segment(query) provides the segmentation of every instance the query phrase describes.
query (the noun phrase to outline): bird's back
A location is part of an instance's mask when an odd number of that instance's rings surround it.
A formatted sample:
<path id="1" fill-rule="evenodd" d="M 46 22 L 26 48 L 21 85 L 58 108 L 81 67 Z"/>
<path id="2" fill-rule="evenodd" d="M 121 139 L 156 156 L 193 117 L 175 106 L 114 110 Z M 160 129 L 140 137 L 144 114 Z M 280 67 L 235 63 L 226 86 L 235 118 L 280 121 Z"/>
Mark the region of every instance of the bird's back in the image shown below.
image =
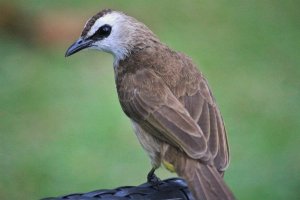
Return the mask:
<path id="1" fill-rule="evenodd" d="M 117 88 L 120 99 L 132 98 L 132 94 L 124 92 L 127 91 L 134 91 L 135 87 L 139 84 L 135 79 L 138 72 L 148 70 L 153 72 L 160 78 L 173 94 L 182 104 L 191 116 L 197 123 L 203 132 L 207 140 L 208 148 L 212 155 L 211 161 L 220 173 L 222 174 L 229 164 L 229 154 L 226 133 L 223 121 L 219 110 L 215 102 L 214 98 L 206 80 L 191 59 L 184 54 L 173 51 L 163 44 L 156 44 L 158 45 L 145 48 L 141 50 L 133 51 L 129 59 L 122 60 L 116 68 L 115 66 Z M 148 83 L 151 91 L 154 92 L 160 92 L 154 85 L 152 89 L 151 83 Z M 127 115 L 126 110 L 123 105 L 123 109 Z M 145 81 L 148 77 L 144 77 Z M 121 100 L 121 105 L 124 104 Z"/>

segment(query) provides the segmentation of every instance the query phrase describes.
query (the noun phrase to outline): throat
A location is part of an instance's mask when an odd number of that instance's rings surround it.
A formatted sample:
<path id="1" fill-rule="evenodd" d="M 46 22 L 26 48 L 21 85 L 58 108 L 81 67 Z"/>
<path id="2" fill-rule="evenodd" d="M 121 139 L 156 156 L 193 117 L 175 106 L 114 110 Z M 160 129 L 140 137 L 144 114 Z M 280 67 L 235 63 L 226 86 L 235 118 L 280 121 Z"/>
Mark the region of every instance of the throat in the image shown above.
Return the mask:
<path id="1" fill-rule="evenodd" d="M 116 72 L 119 67 L 121 61 L 125 60 L 128 56 L 127 52 L 126 54 L 113 54 L 114 58 L 113 66 L 115 71 Z"/>
<path id="2" fill-rule="evenodd" d="M 125 59 L 130 53 L 130 51 L 126 48 L 117 48 L 112 52 L 111 53 L 113 54 L 114 58 L 114 66 L 118 65 L 118 64 L 120 61 Z"/>

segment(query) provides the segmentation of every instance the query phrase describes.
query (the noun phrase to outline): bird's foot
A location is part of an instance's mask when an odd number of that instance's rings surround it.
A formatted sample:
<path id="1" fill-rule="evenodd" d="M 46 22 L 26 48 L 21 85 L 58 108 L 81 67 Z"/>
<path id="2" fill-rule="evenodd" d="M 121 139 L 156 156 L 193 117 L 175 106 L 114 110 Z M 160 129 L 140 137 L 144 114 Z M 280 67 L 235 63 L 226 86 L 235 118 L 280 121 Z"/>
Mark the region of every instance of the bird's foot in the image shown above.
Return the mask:
<path id="1" fill-rule="evenodd" d="M 151 184 L 155 189 L 159 190 L 159 186 L 161 182 L 161 180 L 156 176 L 154 172 L 155 172 L 155 170 L 153 167 L 149 173 L 148 172 L 147 178 L 147 182 Z"/>

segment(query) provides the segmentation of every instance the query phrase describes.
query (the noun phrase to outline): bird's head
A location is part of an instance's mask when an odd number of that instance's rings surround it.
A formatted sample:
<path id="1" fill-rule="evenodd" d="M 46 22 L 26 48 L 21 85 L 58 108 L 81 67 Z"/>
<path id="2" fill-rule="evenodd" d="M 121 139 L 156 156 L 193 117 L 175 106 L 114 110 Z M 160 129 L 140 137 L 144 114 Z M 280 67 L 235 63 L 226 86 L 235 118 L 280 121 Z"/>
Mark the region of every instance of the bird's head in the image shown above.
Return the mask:
<path id="1" fill-rule="evenodd" d="M 115 61 L 121 60 L 128 56 L 132 50 L 138 46 L 146 45 L 147 41 L 152 41 L 157 40 L 155 36 L 145 25 L 133 18 L 121 12 L 115 11 L 109 9 L 105 9 L 98 13 L 88 20 L 83 30 L 80 38 L 74 43 L 70 46 L 65 55 L 67 57 L 71 55 L 84 49 L 94 49 L 107 52 L 113 54 L 115 58 Z"/>

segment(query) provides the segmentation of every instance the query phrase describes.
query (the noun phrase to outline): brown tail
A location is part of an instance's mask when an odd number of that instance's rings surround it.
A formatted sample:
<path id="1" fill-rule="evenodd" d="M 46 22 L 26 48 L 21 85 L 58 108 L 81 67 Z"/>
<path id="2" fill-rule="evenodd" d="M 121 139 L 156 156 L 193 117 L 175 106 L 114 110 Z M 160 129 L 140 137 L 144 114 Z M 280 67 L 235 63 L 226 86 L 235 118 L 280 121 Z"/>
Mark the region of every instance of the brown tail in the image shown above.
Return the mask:
<path id="1" fill-rule="evenodd" d="M 230 190 L 225 183 L 219 172 L 213 167 L 209 165 L 203 164 L 196 160 L 188 159 L 185 164 L 186 164 L 184 168 L 180 167 L 181 169 L 176 170 L 179 176 L 183 177 L 187 181 L 188 185 L 194 196 L 195 200 L 234 200 L 235 198 Z"/>

